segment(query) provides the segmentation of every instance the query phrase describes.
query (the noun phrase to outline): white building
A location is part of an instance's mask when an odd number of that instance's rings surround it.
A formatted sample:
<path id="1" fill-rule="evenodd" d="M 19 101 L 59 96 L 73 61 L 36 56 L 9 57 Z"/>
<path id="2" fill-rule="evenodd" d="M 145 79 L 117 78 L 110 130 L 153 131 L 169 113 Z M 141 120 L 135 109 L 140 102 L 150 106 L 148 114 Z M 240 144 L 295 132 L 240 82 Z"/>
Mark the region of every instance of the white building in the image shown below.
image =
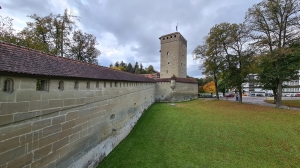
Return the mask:
<path id="1" fill-rule="evenodd" d="M 272 95 L 274 91 L 270 90 L 264 90 L 262 85 L 261 85 L 257 82 L 256 82 L 258 79 L 258 75 L 256 74 L 249 74 L 249 82 L 247 83 L 243 83 L 243 86 L 244 94 L 246 94 L 250 96 L 263 96 Z M 300 70 L 299 72 L 299 76 L 298 80 L 294 80 L 283 82 L 283 84 L 282 95 L 284 96 L 288 95 L 293 96 L 300 93 Z"/>

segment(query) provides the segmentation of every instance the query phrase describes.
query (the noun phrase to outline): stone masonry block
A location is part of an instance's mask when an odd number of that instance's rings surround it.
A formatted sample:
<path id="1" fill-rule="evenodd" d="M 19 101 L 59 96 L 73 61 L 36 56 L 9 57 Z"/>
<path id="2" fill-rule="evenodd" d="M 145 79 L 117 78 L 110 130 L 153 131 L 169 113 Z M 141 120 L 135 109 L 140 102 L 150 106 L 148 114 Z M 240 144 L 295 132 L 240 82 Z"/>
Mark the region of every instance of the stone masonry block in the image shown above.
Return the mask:
<path id="1" fill-rule="evenodd" d="M 64 90 L 65 91 L 61 92 L 60 99 L 70 99 L 75 98 L 74 93 L 74 91 L 70 91 Z"/>
<path id="2" fill-rule="evenodd" d="M 57 134 L 53 134 L 49 136 L 41 138 L 39 141 L 39 146 L 40 148 L 48 145 L 56 141 L 60 140 L 60 133 L 55 133 Z"/>
<path id="3" fill-rule="evenodd" d="M 62 124 L 62 130 L 66 130 L 71 128 L 75 126 L 75 120 L 73 120 L 63 123 Z"/>
<path id="4" fill-rule="evenodd" d="M 41 100 L 41 92 L 34 91 L 30 90 L 20 90 L 16 91 L 16 101 L 19 102 L 24 101 L 28 101 Z"/>
<path id="5" fill-rule="evenodd" d="M 30 102 L 29 111 L 43 110 L 48 108 L 48 102 L 47 100 L 45 101 L 32 101 Z"/>
<path id="6" fill-rule="evenodd" d="M 39 149 L 35 151 L 34 152 L 34 161 L 38 160 L 51 153 L 52 151 L 52 144 L 48 145 Z"/>
<path id="7" fill-rule="evenodd" d="M 31 164 L 31 168 L 39 168 L 44 167 L 58 158 L 59 158 L 59 152 L 57 151 L 55 152 L 53 152 L 39 160 L 36 161 Z"/>
<path id="8" fill-rule="evenodd" d="M 63 116 L 60 116 L 52 118 L 52 125 L 60 124 L 64 122 L 65 122 L 66 115 L 65 117 L 65 115 L 61 115 Z"/>
<path id="9" fill-rule="evenodd" d="M 10 114 L 18 112 L 28 112 L 29 106 L 29 102 L 19 102 L 17 103 L 1 103 L 0 110 L 0 115 Z"/>
<path id="10" fill-rule="evenodd" d="M 71 143 L 79 139 L 79 131 L 78 133 L 70 135 L 69 139 L 69 143 Z"/>
<path id="11" fill-rule="evenodd" d="M 63 104 L 64 100 L 49 100 L 49 108 L 52 108 L 63 107 Z"/>
<path id="12" fill-rule="evenodd" d="M 41 116 L 42 112 L 40 111 L 36 111 L 34 112 L 20 113 L 14 114 L 14 122 L 20 121 L 36 117 Z"/>
<path id="13" fill-rule="evenodd" d="M 0 141 L 5 141 L 3 140 L 9 139 L 13 137 L 18 136 L 31 132 L 31 123 L 25 123 L 27 124 L 22 124 L 15 126 L 8 126 L 0 129 Z"/>
<path id="14" fill-rule="evenodd" d="M 16 138 L 9 139 L 5 141 L 0 142 L 0 153 L 5 152 L 12 149 L 19 147 L 20 145 L 19 137 L 14 137 Z"/>
<path id="15" fill-rule="evenodd" d="M 74 106 L 76 103 L 75 99 L 65 99 L 64 101 L 64 105 L 62 106 L 66 107 L 70 106 Z"/>
<path id="16" fill-rule="evenodd" d="M 32 131 L 38 130 L 39 129 L 43 129 L 43 128 L 51 125 L 51 119 L 47 119 L 43 120 L 40 120 L 32 123 Z"/>
<path id="17" fill-rule="evenodd" d="M 74 111 L 76 112 L 71 112 L 67 113 L 66 117 L 66 121 L 68 121 L 78 118 L 78 111 Z"/>
<path id="18" fill-rule="evenodd" d="M 85 98 L 80 98 L 76 99 L 76 105 L 83 105 L 85 102 Z"/>
<path id="19" fill-rule="evenodd" d="M 7 166 L 7 168 L 10 168 L 23 167 L 30 164 L 32 161 L 33 155 L 34 154 L 30 153 L 29 154 L 22 156 L 14 160 L 9 162 Z"/>
<path id="20" fill-rule="evenodd" d="M 58 113 L 61 109 L 61 107 L 56 108 L 46 109 L 42 111 L 43 113 L 43 115 L 48 114 L 54 113 Z"/>
<path id="21" fill-rule="evenodd" d="M 35 92 L 36 88 L 36 80 L 33 78 L 21 78 L 20 81 L 20 89 L 25 90 L 34 90 Z"/>
<path id="22" fill-rule="evenodd" d="M 3 125 L 8 124 L 13 122 L 13 115 L 0 115 L 0 126 Z"/>
<path id="23" fill-rule="evenodd" d="M 15 148 L 6 152 L 1 153 L 0 156 L 1 160 L 0 158 L 0 165 L 4 164 L 13 160 L 26 154 L 26 146 L 20 146 L 22 147 Z"/>
<path id="24" fill-rule="evenodd" d="M 61 148 L 69 143 L 69 137 L 66 137 L 58 141 L 53 143 L 53 146 L 52 151 L 55 151 Z"/>
<path id="25" fill-rule="evenodd" d="M 63 127 L 59 124 L 57 125 L 56 125 L 44 128 L 43 131 L 43 137 L 45 137 L 55 133 L 61 132 L 61 127 Z"/>

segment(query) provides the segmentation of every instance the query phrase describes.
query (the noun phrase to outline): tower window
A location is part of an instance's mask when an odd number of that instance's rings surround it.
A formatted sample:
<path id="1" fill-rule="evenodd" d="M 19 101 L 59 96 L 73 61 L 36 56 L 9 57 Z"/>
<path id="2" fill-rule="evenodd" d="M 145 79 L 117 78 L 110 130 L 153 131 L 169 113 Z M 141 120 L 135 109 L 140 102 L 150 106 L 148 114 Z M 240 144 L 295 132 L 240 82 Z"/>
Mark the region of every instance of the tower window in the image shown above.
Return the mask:
<path id="1" fill-rule="evenodd" d="M 167 38 L 168 40 L 168 37 Z"/>
<path id="2" fill-rule="evenodd" d="M 106 88 L 106 82 L 104 82 L 104 88 Z"/>
<path id="3" fill-rule="evenodd" d="M 165 40 L 165 38 L 162 39 Z"/>
<path id="4" fill-rule="evenodd" d="M 8 93 L 12 93 L 13 91 L 13 80 L 11 79 L 6 79 L 4 82 L 4 86 L 3 91 Z"/>
<path id="5" fill-rule="evenodd" d="M 167 52 L 167 55 L 169 55 L 169 52 Z"/>
<path id="6" fill-rule="evenodd" d="M 172 38 L 172 36 L 169 37 Z"/>
<path id="7" fill-rule="evenodd" d="M 170 62 L 167 63 L 170 64 Z"/>
<path id="8" fill-rule="evenodd" d="M 166 73 L 168 73 L 168 70 L 166 70 Z"/>
<path id="9" fill-rule="evenodd" d="M 182 66 L 182 63 L 181 64 Z"/>
<path id="10" fill-rule="evenodd" d="M 176 35 L 173 36 L 176 38 Z"/>

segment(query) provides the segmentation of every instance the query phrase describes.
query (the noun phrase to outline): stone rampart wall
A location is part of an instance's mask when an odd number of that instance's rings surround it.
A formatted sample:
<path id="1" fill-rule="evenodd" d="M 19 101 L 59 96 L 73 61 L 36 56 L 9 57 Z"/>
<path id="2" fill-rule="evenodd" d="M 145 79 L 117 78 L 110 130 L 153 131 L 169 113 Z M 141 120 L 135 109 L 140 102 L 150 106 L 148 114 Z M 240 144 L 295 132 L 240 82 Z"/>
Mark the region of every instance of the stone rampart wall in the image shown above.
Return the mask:
<path id="1" fill-rule="evenodd" d="M 198 84 L 196 83 L 187 83 L 175 82 L 175 88 L 171 89 L 170 85 L 171 86 L 170 82 L 158 82 L 156 83 L 155 100 L 157 102 L 178 102 L 183 101 L 192 100 L 197 98 L 198 88 Z"/>
<path id="2" fill-rule="evenodd" d="M 48 91 L 36 91 L 37 78 L 29 76 L 18 77 L 14 76 L 0 76 L 0 168 L 21 167 L 25 166 L 30 168 L 51 167 L 95 167 L 120 141 L 126 137 L 145 109 L 146 109 L 155 101 L 154 97 L 155 93 L 155 83 L 120 82 L 112 81 L 91 81 L 80 79 L 68 79 L 42 78 L 48 81 Z M 7 93 L 3 91 L 5 79 L 13 80 L 13 93 Z M 63 81 L 63 89 L 59 90 L 59 81 Z M 78 81 L 78 89 L 74 89 L 75 81 Z M 87 87 L 89 81 L 89 90 Z"/>

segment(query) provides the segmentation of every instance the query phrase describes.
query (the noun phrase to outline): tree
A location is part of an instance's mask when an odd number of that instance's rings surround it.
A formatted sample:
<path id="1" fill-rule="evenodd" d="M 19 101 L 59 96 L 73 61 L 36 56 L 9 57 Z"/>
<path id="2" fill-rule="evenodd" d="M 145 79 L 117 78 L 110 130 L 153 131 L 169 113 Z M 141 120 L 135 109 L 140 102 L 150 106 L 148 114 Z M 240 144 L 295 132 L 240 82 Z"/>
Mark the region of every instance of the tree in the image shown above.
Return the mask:
<path id="1" fill-rule="evenodd" d="M 254 40 L 253 46 L 259 50 L 260 54 L 270 58 L 271 59 L 263 58 L 261 64 L 269 67 L 264 67 L 263 74 L 262 78 L 269 78 L 270 81 L 275 82 L 272 86 L 275 86 L 274 92 L 276 104 L 276 107 L 281 107 L 282 93 L 282 82 L 288 80 L 296 74 L 288 74 L 284 71 L 280 70 L 289 69 L 299 63 L 295 62 L 288 62 L 293 59 L 284 60 L 288 57 L 287 56 L 286 52 L 291 44 L 299 39 L 299 16 L 300 6 L 298 0 L 264 0 L 259 3 L 248 9 L 248 11 L 246 14 L 246 22 L 252 32 L 251 35 L 253 42 Z M 293 53 L 287 52 L 291 55 L 297 56 Z M 266 82 L 265 80 L 261 80 L 262 82 Z M 266 85 L 270 85 L 267 82 Z M 267 68 L 272 67 L 274 68 Z"/>
<path id="2" fill-rule="evenodd" d="M 203 86 L 203 90 L 208 93 L 215 93 L 216 92 L 215 83 L 212 81 L 208 83 Z"/>
<path id="3" fill-rule="evenodd" d="M 226 51 L 225 49 L 226 55 L 225 60 L 226 64 L 225 67 L 226 70 L 222 72 L 223 79 L 226 80 L 226 84 L 237 89 L 239 93 L 239 98 L 240 96 L 239 102 L 242 103 L 242 97 L 243 91 L 242 84 L 246 82 L 247 77 L 249 73 L 253 72 L 253 64 L 255 52 L 249 47 L 249 31 L 245 24 L 230 24 L 227 29 L 228 35 L 226 40 L 223 45 L 226 46 Z"/>
<path id="4" fill-rule="evenodd" d="M 137 61 L 134 67 L 134 73 L 136 74 L 140 74 L 140 71 L 138 62 Z"/>
<path id="5" fill-rule="evenodd" d="M 222 23 L 216 25 L 210 29 L 210 33 L 205 39 L 205 43 L 197 47 L 194 51 L 194 59 L 199 59 L 203 60 L 202 69 L 204 69 L 204 73 L 213 77 L 215 85 L 216 90 L 219 91 L 218 86 L 218 81 L 220 77 L 221 73 L 224 79 L 228 85 L 238 88 L 240 93 L 240 97 L 242 97 L 242 87 L 242 83 L 245 82 L 245 78 L 251 69 L 251 62 L 254 54 L 255 53 L 247 48 L 247 44 L 248 40 L 247 31 L 248 30 L 244 24 L 236 24 Z M 219 96 L 217 92 L 217 98 L 219 99 Z M 239 100 L 242 102 L 242 98 Z"/>
<path id="6" fill-rule="evenodd" d="M 154 73 L 154 67 L 152 65 L 148 65 L 150 66 L 147 68 L 147 73 L 150 74 Z"/>
<path id="7" fill-rule="evenodd" d="M 198 93 L 204 93 L 205 92 L 203 88 L 203 86 L 199 86 L 198 89 Z"/>
<path id="8" fill-rule="evenodd" d="M 14 43 L 15 39 L 16 40 L 14 32 L 16 31 L 13 28 L 13 22 L 12 24 L 13 19 L 9 17 L 7 17 L 3 18 L 0 14 L 0 40 L 10 43 Z"/>
<path id="9" fill-rule="evenodd" d="M 214 82 L 215 86 L 215 88 L 218 88 L 217 83 L 218 79 L 218 75 L 221 70 L 221 66 L 223 65 L 223 58 L 219 51 L 219 50 L 217 47 L 218 44 L 209 44 L 209 38 L 211 37 L 207 37 L 204 44 L 196 47 L 193 52 L 193 58 L 196 59 L 200 60 L 200 62 L 203 61 L 202 67 L 201 65 L 200 68 L 204 70 L 203 73 L 209 75 L 213 75 Z M 217 99 L 219 99 L 219 95 L 217 93 Z"/>
<path id="10" fill-rule="evenodd" d="M 274 95 L 274 102 L 275 104 L 278 96 L 276 83 L 277 83 L 276 79 L 273 74 L 280 74 L 280 75 L 284 80 L 282 81 L 286 81 L 299 79 L 298 72 L 300 65 L 300 47 L 299 43 L 294 43 L 288 48 L 281 49 L 280 51 L 273 51 L 273 54 L 267 54 L 263 55 L 260 57 L 259 66 L 261 71 L 257 74 L 259 74 L 259 82 L 263 84 L 263 88 L 272 90 Z M 284 61 L 279 64 L 278 63 L 278 56 L 276 56 L 276 54 L 280 54 Z M 287 66 L 282 66 L 282 64 L 288 64 L 288 68 Z M 272 65 L 274 66 L 269 66 Z"/>
<path id="11" fill-rule="evenodd" d="M 118 61 L 117 60 L 114 66 L 116 67 L 119 67 L 120 65 Z"/>
<path id="12" fill-rule="evenodd" d="M 126 68 L 126 72 L 128 72 L 132 73 L 133 72 L 133 68 L 131 63 L 128 63 L 127 67 Z"/>
<path id="13" fill-rule="evenodd" d="M 69 45 L 69 49 L 67 53 L 68 53 L 69 58 L 72 58 L 79 61 L 94 64 L 98 64 L 97 59 L 97 55 L 98 57 L 101 53 L 100 52 L 95 46 L 98 44 L 95 37 L 91 34 L 83 33 L 79 30 L 80 31 L 75 31 L 73 34 L 72 41 Z"/>

